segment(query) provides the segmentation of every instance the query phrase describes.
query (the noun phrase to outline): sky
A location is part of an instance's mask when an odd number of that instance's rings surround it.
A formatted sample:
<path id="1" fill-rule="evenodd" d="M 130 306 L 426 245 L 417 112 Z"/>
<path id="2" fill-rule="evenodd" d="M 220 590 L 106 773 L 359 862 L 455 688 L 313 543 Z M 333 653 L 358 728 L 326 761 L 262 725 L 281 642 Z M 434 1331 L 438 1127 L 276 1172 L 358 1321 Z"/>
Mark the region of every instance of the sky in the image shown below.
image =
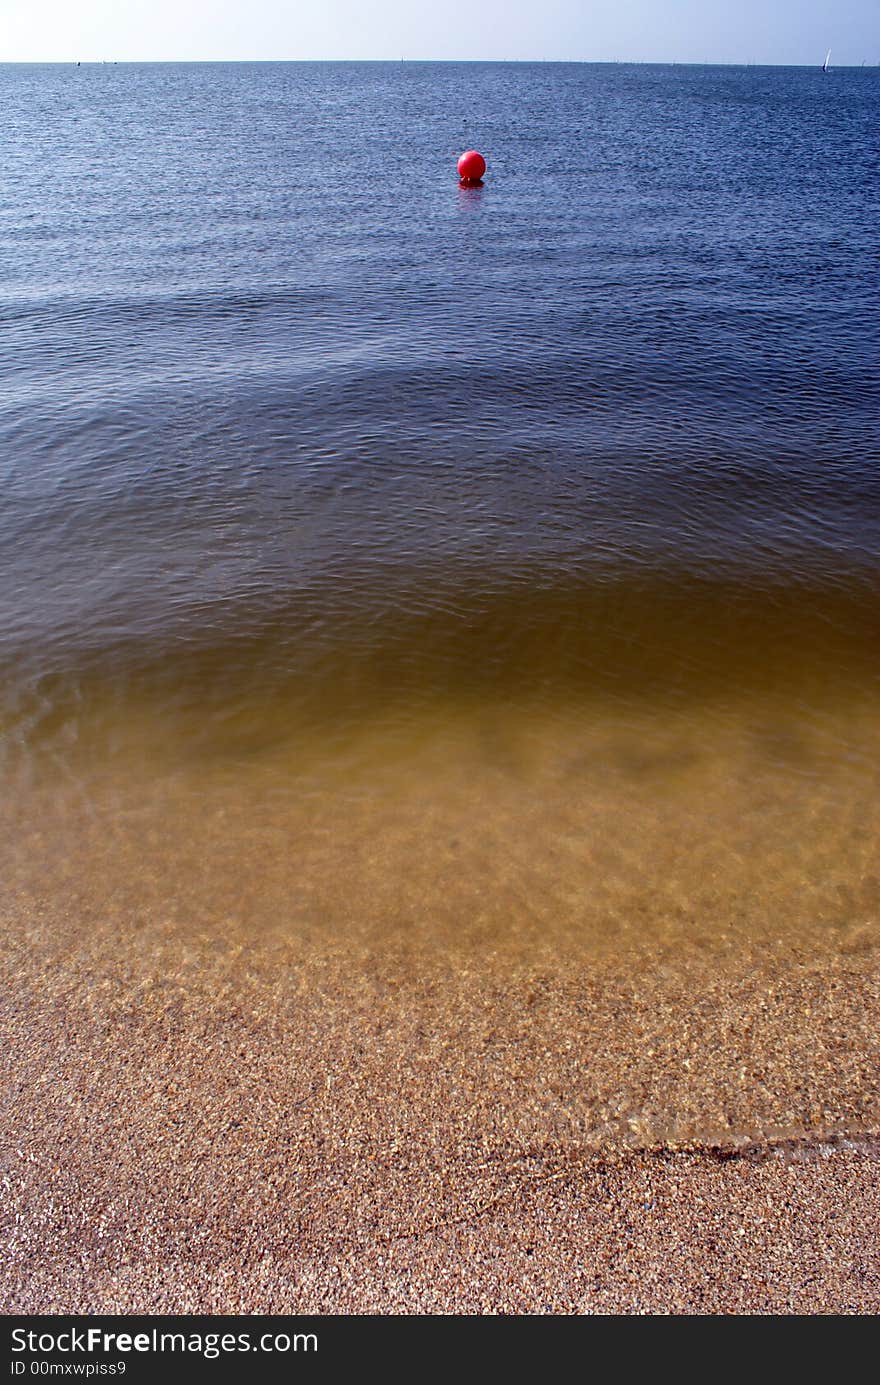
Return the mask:
<path id="1" fill-rule="evenodd" d="M 434 4 L 410 0 L 0 0 L 0 61 L 168 61 L 286 59 L 469 59 L 820 64 L 830 47 L 833 65 L 880 64 L 880 0 L 444 0 Z"/>

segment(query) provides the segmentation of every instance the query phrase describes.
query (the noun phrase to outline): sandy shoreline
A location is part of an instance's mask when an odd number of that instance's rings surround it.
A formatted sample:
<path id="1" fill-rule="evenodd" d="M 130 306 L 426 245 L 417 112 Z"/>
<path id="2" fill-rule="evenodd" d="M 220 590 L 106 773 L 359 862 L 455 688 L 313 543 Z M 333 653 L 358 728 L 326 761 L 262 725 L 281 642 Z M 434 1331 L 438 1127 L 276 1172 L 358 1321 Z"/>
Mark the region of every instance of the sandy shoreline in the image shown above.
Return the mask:
<path id="1" fill-rule="evenodd" d="M 50 907 L 9 901 L 3 950 L 4 1048 L 11 1071 L 3 1123 L 4 1250 L 0 1304 L 8 1312 L 627 1313 L 870 1313 L 879 1309 L 880 989 L 874 946 L 812 957 L 789 948 L 678 958 L 658 951 L 612 959 L 545 958 L 529 963 L 501 953 L 443 954 L 422 950 L 317 949 L 278 935 L 247 946 L 221 930 L 185 941 L 171 925 L 128 929 L 125 921 L 67 915 L 57 901 Z"/>

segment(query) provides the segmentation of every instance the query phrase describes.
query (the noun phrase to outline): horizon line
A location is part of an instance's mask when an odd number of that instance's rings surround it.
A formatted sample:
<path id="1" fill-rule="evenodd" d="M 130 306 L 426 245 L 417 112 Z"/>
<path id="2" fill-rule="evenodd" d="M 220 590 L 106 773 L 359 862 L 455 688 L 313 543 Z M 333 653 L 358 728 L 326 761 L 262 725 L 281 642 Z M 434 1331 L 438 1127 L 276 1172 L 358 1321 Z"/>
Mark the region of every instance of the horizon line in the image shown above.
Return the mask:
<path id="1" fill-rule="evenodd" d="M 748 60 L 620 58 L 421 58 L 393 57 L 348 58 L 328 57 L 292 58 L 241 57 L 235 58 L 43 58 L 0 58 L 0 66 L 155 65 L 227 65 L 248 64 L 275 65 L 321 63 L 373 64 L 528 65 L 542 64 L 551 65 L 705 67 L 742 67 L 822 69 L 823 62 L 793 62 Z M 859 62 L 842 62 L 828 65 L 830 69 L 871 67 L 880 66 L 880 62 L 870 62 L 866 59 Z"/>

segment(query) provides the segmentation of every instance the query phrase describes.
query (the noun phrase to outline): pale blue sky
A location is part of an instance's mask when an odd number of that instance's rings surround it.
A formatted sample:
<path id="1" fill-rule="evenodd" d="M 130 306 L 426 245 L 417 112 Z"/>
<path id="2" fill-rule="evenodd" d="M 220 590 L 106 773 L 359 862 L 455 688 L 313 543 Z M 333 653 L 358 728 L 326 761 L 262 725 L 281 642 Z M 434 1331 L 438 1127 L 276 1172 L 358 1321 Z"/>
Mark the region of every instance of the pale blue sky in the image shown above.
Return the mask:
<path id="1" fill-rule="evenodd" d="M 0 0 L 0 61 L 159 60 L 366 58 L 455 59 L 541 59 L 818 64 L 832 48 L 832 65 L 880 64 L 880 0 L 444 0 L 428 5 L 412 0 Z"/>

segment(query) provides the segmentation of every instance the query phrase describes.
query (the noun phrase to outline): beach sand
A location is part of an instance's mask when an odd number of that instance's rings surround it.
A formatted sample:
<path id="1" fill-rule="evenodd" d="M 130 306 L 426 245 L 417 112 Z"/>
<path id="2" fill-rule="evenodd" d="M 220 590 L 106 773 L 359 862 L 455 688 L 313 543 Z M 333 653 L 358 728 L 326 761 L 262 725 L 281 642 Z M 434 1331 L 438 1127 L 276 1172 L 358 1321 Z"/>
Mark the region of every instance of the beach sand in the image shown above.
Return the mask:
<path id="1" fill-rule="evenodd" d="M 5 1212 L 2 1305 L 6 1313 L 874 1313 L 880 1308 L 879 1017 L 876 951 L 864 947 L 836 957 L 707 955 L 684 965 L 658 953 L 600 963 L 515 966 L 504 958 L 305 950 L 277 940 L 248 948 L 219 936 L 185 946 L 171 929 L 143 932 L 133 950 L 122 923 L 45 914 L 6 918 L 3 984 L 8 1087 L 2 1160 Z"/>
<path id="2" fill-rule="evenodd" d="M 532 719 L 517 736 L 497 724 L 458 754 L 427 736 L 423 760 L 409 744 L 398 773 L 382 745 L 358 781 L 350 756 L 343 781 L 295 781 L 295 753 L 217 762 L 195 757 L 175 774 L 96 771 L 27 785 L 0 804 L 4 1105 L 1 1154 L 4 1221 L 1 1304 L 6 1313 L 875 1313 L 880 1307 L 880 897 L 875 759 L 776 737 L 768 758 L 766 724 L 685 742 L 673 721 L 646 729 L 564 726 L 540 742 Z"/>

